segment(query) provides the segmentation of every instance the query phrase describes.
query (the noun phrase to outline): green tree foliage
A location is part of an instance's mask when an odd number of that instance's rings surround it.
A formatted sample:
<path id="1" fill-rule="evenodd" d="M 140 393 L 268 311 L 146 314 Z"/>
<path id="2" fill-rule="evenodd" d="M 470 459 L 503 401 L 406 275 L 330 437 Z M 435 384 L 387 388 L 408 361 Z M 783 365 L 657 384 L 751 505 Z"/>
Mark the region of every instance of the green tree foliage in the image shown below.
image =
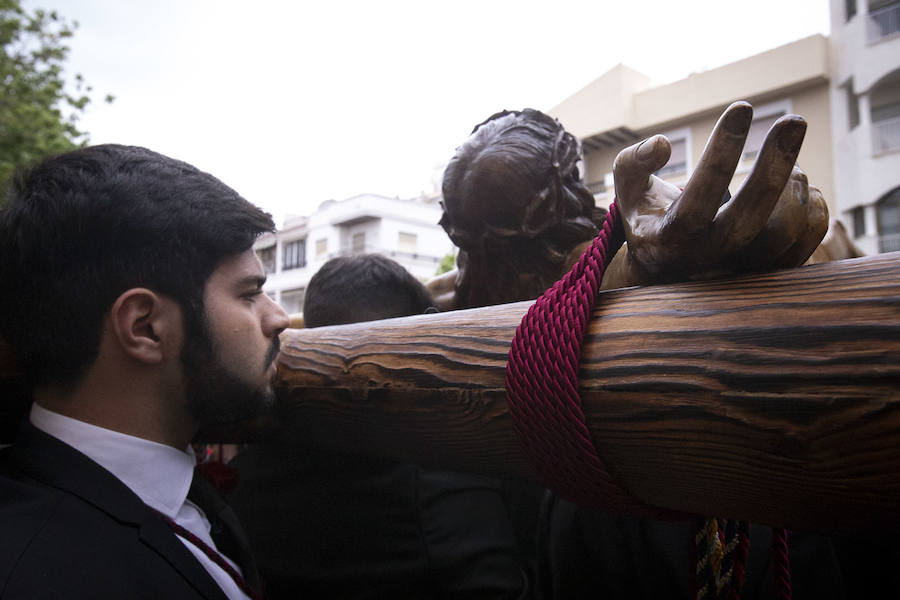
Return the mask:
<path id="1" fill-rule="evenodd" d="M 451 270 L 455 268 L 455 257 L 454 253 L 450 252 L 443 257 L 440 262 L 434 275 L 440 275 Z"/>
<path id="2" fill-rule="evenodd" d="M 87 143 L 87 134 L 77 128 L 78 119 L 90 102 L 91 89 L 78 73 L 74 78 L 74 93 L 67 90 L 64 67 L 69 49 L 66 43 L 77 27 L 77 23 L 68 21 L 55 12 L 37 9 L 32 12 L 24 10 L 18 0 L 0 0 L 0 105 L 0 205 L 3 201 L 10 176 L 15 168 L 53 154 L 69 150 Z M 106 101 L 111 102 L 114 98 L 107 96 Z"/>

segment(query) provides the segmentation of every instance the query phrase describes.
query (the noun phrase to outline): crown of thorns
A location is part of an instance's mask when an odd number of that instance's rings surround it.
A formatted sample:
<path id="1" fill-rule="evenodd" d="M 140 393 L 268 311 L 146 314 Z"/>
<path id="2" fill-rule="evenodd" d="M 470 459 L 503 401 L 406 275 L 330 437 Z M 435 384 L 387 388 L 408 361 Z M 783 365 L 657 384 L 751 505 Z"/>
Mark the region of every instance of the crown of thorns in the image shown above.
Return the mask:
<path id="1" fill-rule="evenodd" d="M 475 127 L 469 137 L 459 148 L 445 171 L 443 183 L 443 216 L 440 223 L 456 245 L 470 251 L 482 248 L 486 240 L 497 242 L 533 239 L 565 220 L 589 220 L 594 198 L 581 182 L 577 166 L 582 155 L 580 142 L 563 128 L 558 121 L 537 110 L 525 109 L 521 111 L 503 111 L 496 113 Z"/>

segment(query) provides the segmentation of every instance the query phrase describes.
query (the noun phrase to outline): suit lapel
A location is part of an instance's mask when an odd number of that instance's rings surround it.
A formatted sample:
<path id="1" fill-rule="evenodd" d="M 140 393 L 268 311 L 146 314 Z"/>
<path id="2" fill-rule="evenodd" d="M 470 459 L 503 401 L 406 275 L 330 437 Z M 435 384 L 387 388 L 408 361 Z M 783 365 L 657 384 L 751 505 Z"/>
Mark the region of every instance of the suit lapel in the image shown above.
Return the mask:
<path id="1" fill-rule="evenodd" d="M 210 533 L 218 550 L 233 560 L 240 566 L 245 581 L 251 588 L 259 590 L 261 581 L 256 564 L 251 551 L 249 541 L 233 509 L 227 504 L 213 484 L 206 479 L 199 470 L 195 470 L 188 498 L 204 511 L 211 525 Z"/>
<path id="2" fill-rule="evenodd" d="M 204 596 L 208 598 L 226 600 L 224 593 L 202 565 L 176 536 L 170 528 L 156 514 L 151 514 L 140 526 L 139 534 L 142 541 L 157 552 Z"/>
<path id="3" fill-rule="evenodd" d="M 176 536 L 174 532 L 122 482 L 109 472 L 76 449 L 45 433 L 26 422 L 13 448 L 13 455 L 25 474 L 45 484 L 75 495 L 121 522 L 135 527 L 142 542 L 154 550 L 187 580 L 202 595 L 212 600 L 225 600 L 226 596 L 202 565 Z"/>

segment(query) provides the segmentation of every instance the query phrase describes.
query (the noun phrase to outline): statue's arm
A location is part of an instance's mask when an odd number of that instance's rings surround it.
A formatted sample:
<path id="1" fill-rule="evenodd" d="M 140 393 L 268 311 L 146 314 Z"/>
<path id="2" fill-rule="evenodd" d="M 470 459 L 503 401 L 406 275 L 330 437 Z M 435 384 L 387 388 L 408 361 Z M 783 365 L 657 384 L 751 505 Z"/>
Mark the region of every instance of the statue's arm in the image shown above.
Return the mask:
<path id="1" fill-rule="evenodd" d="M 434 277 L 426 282 L 425 286 L 431 295 L 436 307 L 442 312 L 456 309 L 457 307 L 455 286 L 459 269 L 454 269 Z"/>

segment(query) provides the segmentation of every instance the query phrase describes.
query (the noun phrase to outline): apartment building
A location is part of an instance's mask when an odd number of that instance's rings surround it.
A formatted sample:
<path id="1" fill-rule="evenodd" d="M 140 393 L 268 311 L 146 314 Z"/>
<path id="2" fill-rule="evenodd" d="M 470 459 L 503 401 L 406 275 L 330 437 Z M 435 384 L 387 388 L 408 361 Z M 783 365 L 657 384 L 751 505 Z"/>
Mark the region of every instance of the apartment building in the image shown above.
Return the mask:
<path id="1" fill-rule="evenodd" d="M 745 179 L 769 128 L 778 117 L 791 112 L 805 117 L 809 126 L 798 161 L 811 183 L 821 189 L 832 214 L 848 227 L 860 248 L 868 254 L 900 250 L 900 0 L 831 0 L 832 36 L 815 35 L 666 85 L 654 85 L 648 77 L 624 65 L 616 66 L 548 112 L 582 141 L 585 157 L 585 180 L 600 204 L 610 203 L 613 197 L 612 164 L 619 150 L 659 132 L 665 134 L 672 144 L 672 159 L 656 174 L 677 185 L 684 185 L 695 167 L 719 115 L 734 100 L 748 100 L 754 107 L 754 117 L 737 172 L 729 188 L 734 193 Z"/>
<path id="2" fill-rule="evenodd" d="M 342 201 L 327 200 L 310 215 L 290 218 L 278 232 L 261 236 L 254 246 L 269 277 L 263 289 L 290 314 L 302 312 L 305 290 L 310 278 L 327 260 L 339 256 L 369 253 L 379 253 L 396 260 L 422 281 L 434 276 L 440 260 L 454 249 L 445 232 L 438 224 L 442 212 L 437 195 L 406 199 L 392 198 L 371 194 L 361 194 Z"/>
<path id="3" fill-rule="evenodd" d="M 837 214 L 851 227 L 856 243 L 869 254 L 900 250 L 900 0 L 831 0 L 831 94 L 833 138 L 833 163 Z"/>

